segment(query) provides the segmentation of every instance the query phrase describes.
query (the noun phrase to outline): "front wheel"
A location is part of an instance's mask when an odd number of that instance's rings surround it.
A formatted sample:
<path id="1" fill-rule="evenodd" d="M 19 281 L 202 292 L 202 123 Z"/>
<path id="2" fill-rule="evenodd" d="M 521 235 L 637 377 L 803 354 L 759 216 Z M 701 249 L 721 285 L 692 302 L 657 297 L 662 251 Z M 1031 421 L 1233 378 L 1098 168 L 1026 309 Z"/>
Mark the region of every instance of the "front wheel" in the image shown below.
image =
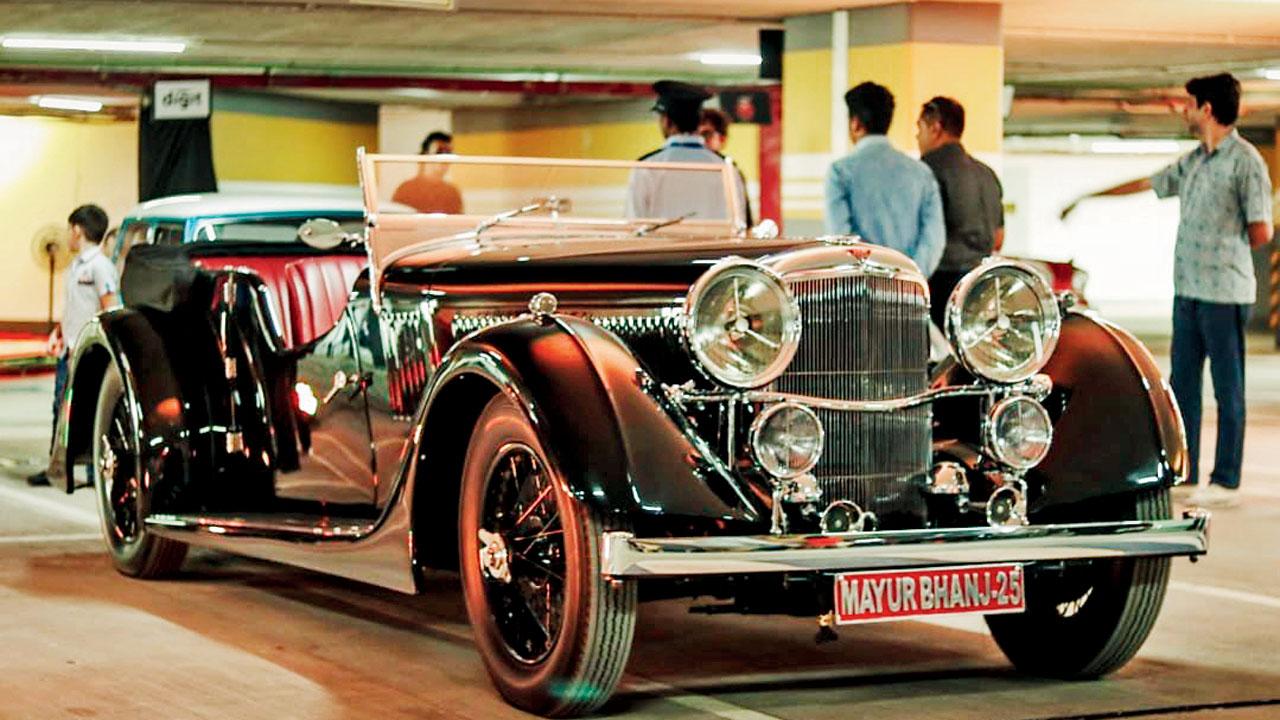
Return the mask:
<path id="1" fill-rule="evenodd" d="M 145 519 L 149 510 L 149 498 L 139 451 L 140 432 L 128 407 L 122 377 L 115 365 L 109 365 L 99 392 L 92 439 L 96 489 L 104 537 L 114 566 L 122 574 L 142 578 L 155 578 L 175 572 L 181 565 L 187 550 L 186 544 L 156 536 L 145 528 Z"/>
<path id="2" fill-rule="evenodd" d="M 1059 571 L 1037 568 L 1027 576 L 1027 611 L 1021 614 L 987 616 L 987 623 L 997 644 L 1018 670 L 1034 674 L 1071 679 L 1093 679 L 1117 670 L 1131 660 L 1151 632 L 1164 599 L 1169 577 L 1171 559 L 1164 557 L 1089 561 L 1068 564 Z M 1163 488 L 1123 499 L 1122 519 L 1156 520 L 1171 517 L 1169 490 Z"/>
<path id="3" fill-rule="evenodd" d="M 467 611 L 483 661 L 498 691 L 517 708 L 549 717 L 579 716 L 596 710 L 608 700 L 619 682 L 630 651 L 635 627 L 636 589 L 634 581 L 609 581 L 601 576 L 600 541 L 604 531 L 625 529 L 588 508 L 567 492 L 563 479 L 557 476 L 530 423 L 513 401 L 500 393 L 485 407 L 474 430 L 465 461 L 460 506 L 460 566 Z"/>

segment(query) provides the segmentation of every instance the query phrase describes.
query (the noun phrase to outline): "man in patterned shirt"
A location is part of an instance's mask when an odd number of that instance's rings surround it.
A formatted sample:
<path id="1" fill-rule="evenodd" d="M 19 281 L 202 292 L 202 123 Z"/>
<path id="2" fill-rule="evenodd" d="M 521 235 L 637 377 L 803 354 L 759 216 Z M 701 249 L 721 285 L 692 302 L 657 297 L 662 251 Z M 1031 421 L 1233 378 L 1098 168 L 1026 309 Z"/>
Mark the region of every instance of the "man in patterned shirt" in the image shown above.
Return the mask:
<path id="1" fill-rule="evenodd" d="M 1271 188 L 1266 165 L 1256 148 L 1238 135 L 1236 128 L 1242 86 L 1233 76 L 1225 73 L 1191 80 L 1185 86 L 1190 98 L 1182 111 L 1190 130 L 1202 142 L 1197 148 L 1150 178 L 1133 181 L 1086 197 L 1129 194 L 1152 188 L 1160 198 L 1179 196 L 1181 203 L 1175 250 L 1171 385 L 1183 414 L 1188 440 L 1191 483 L 1198 483 L 1203 367 L 1207 356 L 1218 410 L 1218 432 L 1214 466 L 1209 483 L 1192 495 L 1192 503 L 1226 507 L 1238 504 L 1245 422 L 1244 377 L 1245 352 L 1244 329 L 1256 290 L 1250 249 L 1263 246 L 1272 240 Z M 1077 204 L 1072 202 L 1063 212 L 1064 219 Z"/>

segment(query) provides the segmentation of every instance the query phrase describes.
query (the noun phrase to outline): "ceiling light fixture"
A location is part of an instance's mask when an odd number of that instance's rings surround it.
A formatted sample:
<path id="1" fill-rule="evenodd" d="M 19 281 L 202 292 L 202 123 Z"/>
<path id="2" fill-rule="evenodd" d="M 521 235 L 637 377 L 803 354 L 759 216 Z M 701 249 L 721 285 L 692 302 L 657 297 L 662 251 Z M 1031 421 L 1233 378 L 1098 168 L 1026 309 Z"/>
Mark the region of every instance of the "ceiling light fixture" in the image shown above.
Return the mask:
<path id="1" fill-rule="evenodd" d="M 703 65 L 726 66 L 759 66 L 762 62 L 762 58 L 759 54 L 753 53 L 731 52 L 713 52 L 700 54 L 696 57 Z"/>
<path id="2" fill-rule="evenodd" d="M 1269 80 L 1275 80 L 1280 81 L 1280 68 L 1268 68 L 1260 71 L 1261 76 Z"/>
<path id="3" fill-rule="evenodd" d="M 166 53 L 173 54 L 185 52 L 186 42 L 167 40 L 114 40 L 90 37 L 66 38 L 37 37 L 5 37 L 0 44 L 6 49 L 21 49 L 134 53 Z"/>
<path id="4" fill-rule="evenodd" d="M 37 96 L 30 99 L 33 103 L 42 108 L 49 109 L 89 112 L 99 112 L 103 107 L 103 103 L 99 101 L 66 97 L 48 96 Z"/>

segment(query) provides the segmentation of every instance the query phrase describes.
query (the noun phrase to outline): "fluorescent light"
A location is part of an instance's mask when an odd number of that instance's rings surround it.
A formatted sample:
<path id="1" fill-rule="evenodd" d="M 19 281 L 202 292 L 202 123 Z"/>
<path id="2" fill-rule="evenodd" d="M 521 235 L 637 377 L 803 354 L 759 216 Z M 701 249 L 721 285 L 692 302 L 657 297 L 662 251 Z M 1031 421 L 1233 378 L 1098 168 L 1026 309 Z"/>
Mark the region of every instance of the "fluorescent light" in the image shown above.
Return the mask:
<path id="1" fill-rule="evenodd" d="M 1175 154 L 1181 151 L 1181 145 L 1175 140 L 1100 140 L 1089 143 L 1091 152 L 1101 154 Z"/>
<path id="2" fill-rule="evenodd" d="M 703 53 L 696 56 L 702 64 L 709 65 L 736 66 L 759 66 L 762 62 L 762 58 L 759 54 L 751 53 L 716 52 L 712 53 Z"/>
<path id="3" fill-rule="evenodd" d="M 99 101 L 66 97 L 44 96 L 37 96 L 31 100 L 40 108 L 89 112 L 97 112 L 102 109 L 103 103 Z"/>
<path id="4" fill-rule="evenodd" d="M 1280 81 L 1280 68 L 1267 68 L 1259 72 L 1266 79 Z"/>
<path id="5" fill-rule="evenodd" d="M 112 40 L 89 37 L 69 38 L 25 37 L 5 37 L 1 44 L 6 49 L 64 50 L 73 51 L 144 53 L 181 53 L 185 51 L 186 42 L 167 40 Z"/>

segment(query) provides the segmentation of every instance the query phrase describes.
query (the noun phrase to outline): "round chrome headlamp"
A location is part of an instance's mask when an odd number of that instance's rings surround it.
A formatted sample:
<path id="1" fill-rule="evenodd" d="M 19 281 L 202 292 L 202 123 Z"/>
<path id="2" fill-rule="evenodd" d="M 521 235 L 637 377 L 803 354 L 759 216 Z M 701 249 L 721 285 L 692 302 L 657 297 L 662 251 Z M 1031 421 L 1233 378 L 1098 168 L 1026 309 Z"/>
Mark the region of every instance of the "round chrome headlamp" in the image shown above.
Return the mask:
<path id="1" fill-rule="evenodd" d="M 1049 414 L 1039 402 L 1027 396 L 1011 396 L 995 404 L 988 415 L 985 440 L 988 452 L 998 461 L 1016 470 L 1026 470 L 1038 465 L 1048 453 L 1052 440 L 1053 428 Z"/>
<path id="2" fill-rule="evenodd" d="M 798 304 L 777 274 L 758 264 L 741 258 L 730 258 L 712 267 L 693 286 L 686 301 L 686 340 L 700 367 L 712 378 L 727 385 L 740 388 L 760 387 L 771 382 L 785 370 L 794 356 L 799 342 L 801 324 Z"/>
<path id="3" fill-rule="evenodd" d="M 1051 289 L 1035 271 L 1021 264 L 1008 261 L 999 261 L 983 265 L 963 278 L 948 301 L 946 320 L 948 338 L 965 368 L 974 374 L 996 382 L 1012 383 L 1031 377 L 1046 364 L 1056 346 L 1061 326 L 1061 314 Z"/>
<path id="4" fill-rule="evenodd" d="M 781 403 L 769 407 L 762 412 L 752 424 L 750 435 L 751 448 L 758 463 L 770 474 L 779 478 L 794 478 L 810 471 L 817 463 L 823 451 L 824 439 L 824 429 L 817 415 L 807 407 L 792 403 Z"/>

